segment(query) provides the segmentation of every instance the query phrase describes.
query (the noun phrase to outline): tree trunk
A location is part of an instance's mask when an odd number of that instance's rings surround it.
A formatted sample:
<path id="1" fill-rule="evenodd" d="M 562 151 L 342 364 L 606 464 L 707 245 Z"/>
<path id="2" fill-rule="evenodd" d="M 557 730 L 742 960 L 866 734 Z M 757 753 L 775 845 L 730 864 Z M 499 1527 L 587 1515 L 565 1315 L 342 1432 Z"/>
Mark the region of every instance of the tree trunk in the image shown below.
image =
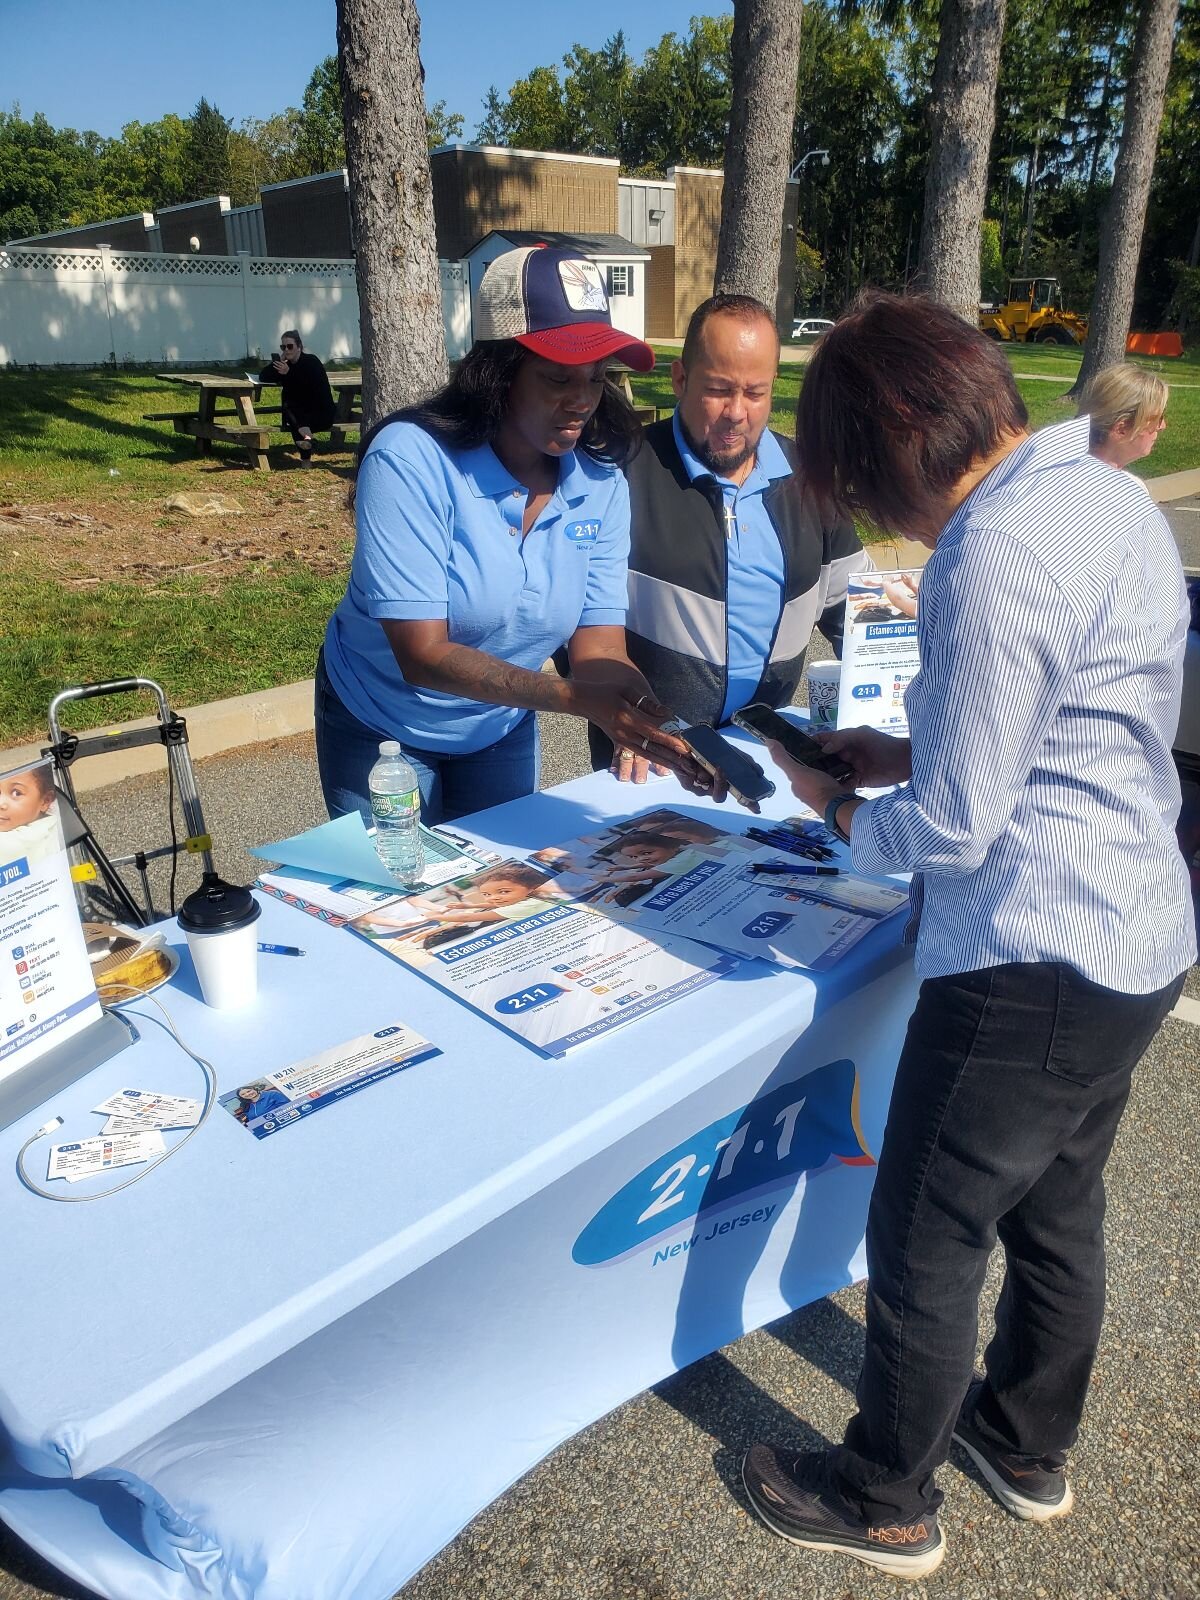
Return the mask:
<path id="1" fill-rule="evenodd" d="M 1088 336 L 1079 375 L 1069 395 L 1079 395 L 1095 374 L 1123 360 L 1132 316 L 1136 276 L 1174 40 L 1178 0 L 1144 0 L 1139 18 L 1127 91 L 1121 141 L 1116 161 L 1112 191 L 1101 228 L 1097 282 L 1090 314 Z"/>
<path id="2" fill-rule="evenodd" d="M 363 431 L 382 416 L 431 392 L 445 380 L 447 369 L 419 46 L 421 29 L 414 0 L 337 0 L 337 35 L 348 172 L 351 225 L 355 249 L 363 367 Z"/>
<path id="3" fill-rule="evenodd" d="M 803 0 L 735 0 L 732 40 L 732 101 L 726 146 L 721 221 L 714 291 L 748 294 L 763 302 L 779 319 L 778 294 L 784 204 L 790 168 Z M 790 329 L 791 306 L 785 312 Z"/>
<path id="4" fill-rule="evenodd" d="M 979 317 L 981 225 L 985 207 L 989 155 L 993 129 L 1005 0 L 941 0 L 939 41 L 930 105 L 931 149 L 927 171 L 918 270 L 921 288 L 975 325 Z"/>
<path id="5" fill-rule="evenodd" d="M 1036 201 L 1036 186 L 1039 176 L 1037 169 L 1040 157 L 1040 133 L 1036 137 L 1030 159 L 1026 189 L 1026 205 L 1024 229 L 1020 265 L 1021 274 L 1028 273 L 1032 247 Z"/>

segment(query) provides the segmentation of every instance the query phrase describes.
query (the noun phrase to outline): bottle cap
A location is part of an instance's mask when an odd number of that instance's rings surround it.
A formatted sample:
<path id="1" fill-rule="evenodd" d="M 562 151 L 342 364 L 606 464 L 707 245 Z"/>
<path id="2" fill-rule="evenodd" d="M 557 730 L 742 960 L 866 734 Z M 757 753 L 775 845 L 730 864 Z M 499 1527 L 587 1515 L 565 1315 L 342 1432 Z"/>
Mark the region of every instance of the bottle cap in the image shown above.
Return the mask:
<path id="1" fill-rule="evenodd" d="M 205 874 L 200 887 L 186 898 L 178 914 L 179 925 L 186 933 L 216 933 L 235 930 L 247 926 L 260 916 L 262 909 L 248 889 L 230 885 L 213 872 Z"/>
<path id="2" fill-rule="evenodd" d="M 402 754 L 402 746 L 398 741 L 392 740 L 382 741 L 379 747 L 380 755 L 384 757 L 393 757 Z"/>

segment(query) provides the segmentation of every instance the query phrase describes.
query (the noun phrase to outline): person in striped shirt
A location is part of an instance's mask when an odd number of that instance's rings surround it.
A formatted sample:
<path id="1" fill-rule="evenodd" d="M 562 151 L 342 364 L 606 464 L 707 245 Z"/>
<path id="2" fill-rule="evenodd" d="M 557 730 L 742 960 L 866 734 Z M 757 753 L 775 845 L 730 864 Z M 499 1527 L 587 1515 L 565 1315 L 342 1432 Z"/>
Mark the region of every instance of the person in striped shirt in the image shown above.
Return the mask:
<path id="1" fill-rule="evenodd" d="M 1010 1513 L 1038 1523 L 1068 1513 L 1074 1501 L 1064 1468 L 1080 1422 L 1104 1313 L 1104 1170 L 1139 1059 L 1177 999 L 1196 952 L 1187 874 L 1173 833 L 1181 796 L 1170 752 L 1179 712 L 1186 616 L 1182 567 L 1168 526 L 1139 481 L 1090 455 L 1086 417 L 1033 433 L 1003 351 L 947 308 L 915 297 L 867 295 L 817 345 L 797 409 L 797 449 L 814 491 L 843 511 L 930 545 L 917 614 L 921 666 L 906 695 L 910 741 L 852 728 L 823 736 L 826 747 L 852 763 L 855 787 L 895 786 L 867 799 L 772 750 L 799 797 L 849 842 L 857 871 L 912 874 L 910 926 L 922 986 L 901 1053 L 869 1215 L 866 1353 L 853 1416 L 840 1446 L 796 1455 L 756 1443 L 742 1466 L 752 1506 L 774 1530 L 805 1546 L 842 1551 L 897 1576 L 922 1577 L 943 1559 L 936 1474 L 956 1437 Z M 982 1376 L 973 1375 L 980 1287 L 997 1236 L 1005 1248 L 1006 1274 Z"/>

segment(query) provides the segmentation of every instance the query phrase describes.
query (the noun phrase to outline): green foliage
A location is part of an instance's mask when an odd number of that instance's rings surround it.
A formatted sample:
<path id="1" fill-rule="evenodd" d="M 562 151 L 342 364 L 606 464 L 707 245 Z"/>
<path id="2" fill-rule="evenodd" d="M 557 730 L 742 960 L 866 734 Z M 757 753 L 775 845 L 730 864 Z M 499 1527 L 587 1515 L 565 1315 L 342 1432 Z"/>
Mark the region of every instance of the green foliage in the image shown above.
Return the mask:
<path id="1" fill-rule="evenodd" d="M 903 289 L 916 267 L 929 139 L 927 117 L 941 0 L 810 0 L 804 10 L 792 160 L 817 147 L 830 150 L 829 167 L 811 161 L 799 176 L 797 234 L 822 262 L 818 281 L 813 260 L 800 251 L 802 309 L 835 314 L 865 282 Z M 986 212 L 999 228 L 980 239 L 986 290 L 996 293 L 1019 268 L 1059 275 L 1068 305 L 1086 311 L 1094 289 L 1098 243 L 1125 106 L 1126 84 L 1140 0 L 1008 0 Z M 0 240 L 225 192 L 238 204 L 252 202 L 260 185 L 339 167 L 344 160 L 338 63 L 329 55 L 314 70 L 300 105 L 231 128 L 214 108 L 127 127 L 116 141 L 22 117 L 18 107 L 0 114 Z M 731 14 L 692 17 L 686 33 L 668 33 L 637 59 L 619 30 L 597 45 L 603 24 L 587 19 L 588 34 L 556 63 L 537 63 L 506 92 L 488 90 L 476 136 L 485 143 L 616 157 L 625 173 L 660 177 L 671 165 L 722 167 L 729 112 Z M 1135 327 L 1161 324 L 1175 289 L 1174 262 L 1198 262 L 1200 213 L 1200 0 L 1182 0 L 1139 275 Z M 430 147 L 462 136 L 464 120 L 441 100 L 426 111 Z"/>
<path id="2" fill-rule="evenodd" d="M 465 122 L 463 116 L 458 113 L 449 113 L 446 108 L 446 103 L 443 98 L 426 110 L 427 143 L 431 150 L 441 145 L 460 138 L 464 132 Z"/>
<path id="3" fill-rule="evenodd" d="M 519 148 L 609 156 L 619 159 L 625 172 L 662 174 L 668 165 L 720 166 L 723 157 L 730 98 L 729 43 L 733 18 L 693 18 L 687 38 L 668 33 L 637 63 L 629 55 L 622 32 L 615 33 L 598 51 L 576 44 L 563 59 L 562 68 L 539 65 L 511 87 L 506 98 L 494 87 L 489 90 L 477 135 L 481 142 Z"/>
<path id="4" fill-rule="evenodd" d="M 342 115 L 342 96 L 336 55 L 330 55 L 323 59 L 314 70 L 304 92 L 298 122 L 296 145 L 296 161 L 300 173 L 312 174 L 335 170 L 345 164 L 345 149 Z"/>
<path id="5" fill-rule="evenodd" d="M 229 192 L 231 178 L 229 144 L 231 125 L 215 106 L 202 97 L 194 111 L 188 125 L 185 153 L 185 183 L 189 200 Z"/>
<path id="6" fill-rule="evenodd" d="M 1000 225 L 995 219 L 985 218 L 981 225 L 981 247 L 980 251 L 981 291 L 983 299 L 996 302 L 1004 295 L 1006 285 L 1000 247 Z"/>
<path id="7" fill-rule="evenodd" d="M 797 316 L 802 316 L 812 311 L 815 297 L 819 292 L 825 273 L 825 264 L 819 252 L 797 230 L 795 252 L 795 286 L 794 309 Z"/>
<path id="8" fill-rule="evenodd" d="M 1166 309 L 1166 320 L 1183 333 L 1200 326 L 1200 266 L 1189 266 L 1180 260 L 1170 263 L 1174 279 L 1174 288 Z"/>

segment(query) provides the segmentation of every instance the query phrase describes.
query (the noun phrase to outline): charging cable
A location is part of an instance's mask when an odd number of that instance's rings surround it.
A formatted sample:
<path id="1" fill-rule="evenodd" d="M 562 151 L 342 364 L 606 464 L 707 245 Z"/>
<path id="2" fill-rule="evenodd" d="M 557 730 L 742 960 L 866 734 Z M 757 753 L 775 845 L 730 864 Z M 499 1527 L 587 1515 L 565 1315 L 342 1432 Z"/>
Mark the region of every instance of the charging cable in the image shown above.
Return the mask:
<path id="1" fill-rule="evenodd" d="M 117 1016 L 129 1031 L 131 1040 L 136 1040 L 137 1034 L 132 1024 L 118 1007 L 135 999 L 147 999 L 160 1012 L 166 1027 L 182 1051 L 200 1067 L 205 1077 L 205 1098 L 201 1114 L 196 1124 L 175 1144 L 133 1176 L 104 1190 L 82 1195 L 72 1195 L 53 1192 L 37 1183 L 28 1173 L 24 1164 L 25 1155 L 32 1145 L 62 1125 L 62 1117 L 53 1117 L 27 1139 L 18 1152 L 16 1160 L 18 1175 L 25 1186 L 40 1197 L 60 1203 L 87 1203 L 114 1195 L 147 1177 L 173 1155 L 177 1155 L 206 1122 L 215 1102 L 217 1091 L 217 1078 L 213 1065 L 185 1043 L 165 1007 L 152 995 L 130 988 L 127 999 L 104 1008 Z M 112 988 L 128 986 L 112 984 Z"/>

